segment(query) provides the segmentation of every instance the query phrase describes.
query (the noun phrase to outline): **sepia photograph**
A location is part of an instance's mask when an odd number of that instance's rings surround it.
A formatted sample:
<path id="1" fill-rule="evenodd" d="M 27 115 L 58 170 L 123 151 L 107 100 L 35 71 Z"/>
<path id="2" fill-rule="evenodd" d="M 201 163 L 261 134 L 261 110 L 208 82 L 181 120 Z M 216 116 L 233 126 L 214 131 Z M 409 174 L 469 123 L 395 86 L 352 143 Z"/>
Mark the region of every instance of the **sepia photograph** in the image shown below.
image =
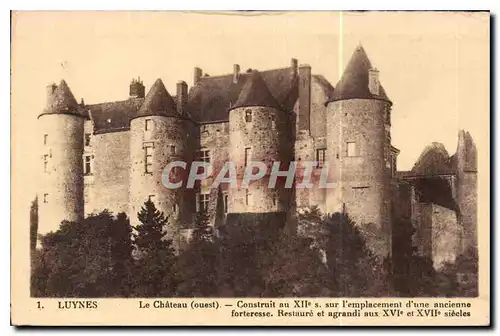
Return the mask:
<path id="1" fill-rule="evenodd" d="M 282 325 L 286 324 L 315 325 L 489 325 L 490 283 L 490 12 L 168 12 L 12 11 L 12 225 L 12 304 L 15 324 L 52 325 L 118 324 L 147 325 Z M 117 302 L 127 306 L 114 312 Z M 152 322 L 151 311 L 161 322 Z"/>

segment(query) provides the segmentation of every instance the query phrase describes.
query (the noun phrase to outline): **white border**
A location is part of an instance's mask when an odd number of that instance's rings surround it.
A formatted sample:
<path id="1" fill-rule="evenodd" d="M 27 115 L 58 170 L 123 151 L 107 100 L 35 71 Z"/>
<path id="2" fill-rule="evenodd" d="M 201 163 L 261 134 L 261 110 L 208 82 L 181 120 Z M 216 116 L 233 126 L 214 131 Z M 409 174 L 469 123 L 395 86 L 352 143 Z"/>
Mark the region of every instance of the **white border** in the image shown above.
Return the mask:
<path id="1" fill-rule="evenodd" d="M 246 2 L 236 1 L 207 0 L 189 1 L 150 1 L 124 0 L 112 2 L 105 2 L 101 0 L 72 1 L 50 0 L 39 1 L 29 0 L 19 0 L 14 3 L 5 1 L 0 4 L 1 9 L 0 26 L 2 51 L 0 55 L 2 63 L 0 82 L 2 86 L 0 101 L 2 107 L 0 115 L 0 151 L 3 155 L 0 166 L 0 176 L 2 188 L 0 192 L 0 212 L 3 216 L 2 225 L 8 229 L 3 230 L 1 246 L 1 269 L 5 272 L 2 278 L 1 305 L 1 314 L 2 318 L 1 329 L 1 335 L 11 335 L 18 331 L 10 326 L 10 278 L 7 274 L 7 268 L 10 274 L 10 162 L 5 159 L 10 153 L 10 15 L 9 9 L 23 10 L 129 10 L 236 10 L 244 8 L 250 10 L 396 10 L 491 10 L 493 14 L 499 14 L 500 0 L 476 0 L 472 1 L 458 0 L 451 2 L 435 0 L 403 1 L 391 1 L 387 0 L 369 1 L 352 0 L 332 3 L 331 1 L 320 0 L 273 2 L 266 0 L 254 0 Z M 122 333 L 127 331 L 122 329 L 116 330 L 86 330 L 78 329 L 78 333 L 84 335 L 98 335 L 106 333 Z M 155 330 L 143 329 L 149 334 L 160 334 L 166 331 L 170 334 L 178 334 L 186 332 L 182 330 Z M 414 330 L 431 335 L 446 332 L 454 333 L 456 330 L 441 330 Z M 240 330 L 229 329 L 225 332 L 235 331 L 239 333 L 256 332 L 261 333 L 270 331 L 252 329 Z M 364 329 L 353 332 L 365 333 L 380 333 L 387 331 L 383 329 Z M 354 330 L 334 329 L 323 329 L 322 332 L 335 333 L 352 332 Z M 320 331 L 313 329 L 302 329 L 295 331 L 304 334 Z M 274 334 L 287 334 L 293 330 L 282 331 L 273 331 Z M 209 330 L 203 330 L 203 333 L 220 333 L 220 330 Z M 494 319 L 498 324 L 498 310 L 492 309 L 495 315 Z M 500 95 L 497 85 L 491 96 Z M 404 334 L 411 330 L 401 328 L 397 333 Z M 494 241 L 499 241 L 499 231 L 497 227 Z M 34 333 L 51 332 L 55 330 L 35 330 Z M 500 208 L 500 201 L 496 198 L 494 208 Z M 71 332 L 67 329 L 56 331 L 63 334 Z M 498 43 L 497 29 L 495 29 L 495 38 L 494 42 Z M 474 333 L 480 330 L 470 330 L 466 333 Z M 496 248 L 495 257 L 498 257 L 498 248 Z M 498 148 L 496 138 L 494 148 Z M 15 8 L 8 8 L 9 4 Z"/>

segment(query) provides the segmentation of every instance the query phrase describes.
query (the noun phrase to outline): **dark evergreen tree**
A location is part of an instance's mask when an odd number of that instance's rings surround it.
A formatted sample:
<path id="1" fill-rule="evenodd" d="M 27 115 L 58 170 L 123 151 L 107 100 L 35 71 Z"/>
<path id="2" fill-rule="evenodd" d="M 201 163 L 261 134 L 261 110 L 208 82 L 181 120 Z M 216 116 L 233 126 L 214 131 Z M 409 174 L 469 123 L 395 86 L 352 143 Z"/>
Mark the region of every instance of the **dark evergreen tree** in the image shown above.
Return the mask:
<path id="1" fill-rule="evenodd" d="M 266 286 L 264 296 L 275 297 L 295 297 L 308 296 L 310 297 L 328 295 L 326 288 L 327 274 L 327 270 L 323 260 L 322 252 L 317 247 L 313 239 L 298 236 L 290 232 L 284 231 L 281 237 L 274 246 L 274 254 L 273 263 L 266 277 Z"/>
<path id="2" fill-rule="evenodd" d="M 173 296 L 179 283 L 179 277 L 176 270 L 176 258 L 171 239 L 167 238 L 167 232 L 168 218 L 156 208 L 152 201 L 146 201 L 138 214 L 138 218 L 141 223 L 133 228 L 137 231 L 133 234 L 137 257 L 135 262 L 133 287 L 135 296 L 144 297 L 169 297 Z"/>
<path id="3" fill-rule="evenodd" d="M 397 292 L 399 296 L 410 297 L 432 296 L 437 295 L 435 281 L 436 283 L 435 272 L 431 258 L 427 257 L 419 256 L 417 249 L 413 244 L 413 236 L 416 232 L 409 218 L 396 218 L 393 227 L 393 253 L 392 272 L 394 288 Z"/>
<path id="4" fill-rule="evenodd" d="M 324 249 L 325 251 L 329 276 L 329 287 L 333 294 L 332 296 L 340 296 L 353 297 L 384 296 L 391 295 L 392 293 L 388 275 L 379 259 L 375 257 L 368 247 L 361 231 L 357 225 L 346 215 L 341 213 L 335 213 L 326 217 L 324 222 L 326 235 Z"/>
<path id="5" fill-rule="evenodd" d="M 110 280 L 110 285 L 114 290 L 114 295 L 120 297 L 127 297 L 131 295 L 133 279 L 133 260 L 132 256 L 133 248 L 131 239 L 132 237 L 132 228 L 129 220 L 124 213 L 119 213 L 110 228 L 110 241 L 111 267 L 113 271 Z"/>
<path id="6" fill-rule="evenodd" d="M 130 231 L 128 220 L 124 215 L 118 215 L 119 219 L 114 219 L 111 213 L 104 211 L 99 214 L 90 216 L 80 223 L 68 222 L 62 222 L 59 230 L 47 234 L 41 238 L 41 249 L 36 251 L 32 271 L 32 296 L 61 297 L 109 297 L 126 295 L 121 283 L 123 279 L 131 278 L 125 265 L 130 265 L 130 256 L 131 244 L 130 235 L 118 234 L 116 230 Z M 121 276 L 120 285 L 116 282 Z"/>
<path id="7" fill-rule="evenodd" d="M 219 229 L 220 253 L 218 272 L 219 295 L 225 297 L 263 297 L 266 286 L 266 277 L 275 257 L 274 247 L 285 225 L 286 213 L 233 213 L 227 215 L 225 225 Z"/>
<path id="8" fill-rule="evenodd" d="M 201 212 L 196 216 L 195 225 L 189 243 L 186 248 L 179 256 L 178 268 L 182 277 L 182 282 L 177 291 L 177 295 L 183 297 L 208 297 L 217 295 L 217 274 L 219 251 L 218 241 L 214 233 L 213 227 L 209 225 L 209 220 L 208 216 L 205 212 Z"/>

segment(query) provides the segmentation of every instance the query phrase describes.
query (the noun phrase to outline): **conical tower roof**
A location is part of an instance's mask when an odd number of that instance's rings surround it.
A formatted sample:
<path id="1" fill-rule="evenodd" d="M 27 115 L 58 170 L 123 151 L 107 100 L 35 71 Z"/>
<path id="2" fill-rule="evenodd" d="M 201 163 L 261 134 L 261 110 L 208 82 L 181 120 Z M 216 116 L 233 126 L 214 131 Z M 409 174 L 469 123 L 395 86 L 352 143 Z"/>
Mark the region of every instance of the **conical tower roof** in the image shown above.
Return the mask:
<path id="1" fill-rule="evenodd" d="M 85 117 L 85 113 L 80 107 L 66 82 L 62 79 L 60 83 L 57 87 L 54 83 L 51 87 L 53 91 L 48 94 L 46 106 L 41 115 L 48 114 L 65 114 L 76 115 Z"/>
<path id="2" fill-rule="evenodd" d="M 260 106 L 265 107 L 270 107 L 279 109 L 283 109 L 281 106 L 271 93 L 269 89 L 261 75 L 258 71 L 253 71 L 240 92 L 237 100 L 231 109 L 242 107 Z"/>
<path id="3" fill-rule="evenodd" d="M 180 116 L 177 112 L 175 103 L 173 99 L 166 89 L 161 79 L 157 79 L 147 94 L 143 103 L 136 116 L 136 117 L 155 116 Z"/>
<path id="4" fill-rule="evenodd" d="M 341 78 L 335 87 L 333 95 L 329 101 L 343 100 L 348 99 L 378 99 L 390 101 L 385 92 L 384 88 L 380 84 L 379 94 L 377 95 L 372 94 L 369 89 L 369 70 L 373 68 L 371 63 L 363 47 L 359 45 L 355 50 Z"/>

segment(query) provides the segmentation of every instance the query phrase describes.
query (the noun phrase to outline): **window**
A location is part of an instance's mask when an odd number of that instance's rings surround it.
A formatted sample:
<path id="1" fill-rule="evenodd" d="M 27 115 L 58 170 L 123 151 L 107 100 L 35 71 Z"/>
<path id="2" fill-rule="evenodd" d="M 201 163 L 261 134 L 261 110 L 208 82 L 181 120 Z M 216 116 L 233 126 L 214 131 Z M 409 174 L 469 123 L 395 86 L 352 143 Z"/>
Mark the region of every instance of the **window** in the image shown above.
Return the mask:
<path id="1" fill-rule="evenodd" d="M 201 212 L 205 212 L 208 210 L 209 194 L 200 194 L 199 197 L 199 202 L 198 211 Z"/>
<path id="2" fill-rule="evenodd" d="M 224 196 L 224 213 L 227 213 L 228 211 L 228 196 L 226 193 Z"/>
<path id="3" fill-rule="evenodd" d="M 246 149 L 245 147 L 245 151 L 244 156 L 245 154 L 244 161 L 245 167 L 247 166 L 249 161 L 250 161 L 251 149 L 252 148 L 247 147 Z"/>
<path id="4" fill-rule="evenodd" d="M 200 151 L 200 161 L 210 163 L 210 151 L 208 150 L 203 149 L 201 150 Z"/>
<path id="5" fill-rule="evenodd" d="M 48 141 L 48 134 L 44 134 L 44 145 L 47 145 Z"/>
<path id="6" fill-rule="evenodd" d="M 276 128 L 275 115 L 272 114 L 270 117 L 271 119 L 271 126 L 272 130 L 275 130 Z"/>
<path id="7" fill-rule="evenodd" d="M 276 206 L 277 201 L 276 194 L 273 194 L 272 196 L 273 206 Z"/>
<path id="8" fill-rule="evenodd" d="M 251 194 L 248 189 L 246 189 L 245 198 L 245 204 L 248 206 L 250 203 Z"/>
<path id="9" fill-rule="evenodd" d="M 176 147 L 174 145 L 170 145 L 170 153 L 171 155 L 175 155 L 176 153 Z"/>
<path id="10" fill-rule="evenodd" d="M 352 157 L 357 156 L 356 149 L 356 143 L 354 142 L 347 142 L 347 157 Z"/>
<path id="11" fill-rule="evenodd" d="M 48 172 L 48 161 L 49 155 L 47 154 L 45 155 L 44 156 L 44 172 Z"/>
<path id="12" fill-rule="evenodd" d="M 317 149 L 316 152 L 316 160 L 318 164 L 318 167 L 322 167 L 324 164 L 326 160 L 326 149 L 324 148 L 320 149 Z"/>
<path id="13" fill-rule="evenodd" d="M 85 155 L 84 158 L 84 175 L 92 175 L 92 165 L 93 155 Z"/>
<path id="14" fill-rule="evenodd" d="M 47 193 L 45 193 L 43 197 L 43 201 L 45 204 L 48 203 L 48 198 L 49 194 Z"/>
<path id="15" fill-rule="evenodd" d="M 252 111 L 249 109 L 245 111 L 245 121 L 248 122 L 252 122 Z"/>
<path id="16" fill-rule="evenodd" d="M 144 148 L 145 152 L 145 173 L 152 173 L 153 171 L 153 148 L 152 144 L 146 144 Z"/>
<path id="17" fill-rule="evenodd" d="M 177 210 L 177 205 L 175 202 L 172 207 L 173 212 L 176 212 Z"/>
<path id="18" fill-rule="evenodd" d="M 153 120 L 151 119 L 146 119 L 145 122 L 145 130 L 148 131 L 152 130 L 153 124 Z"/>
<path id="19" fill-rule="evenodd" d="M 85 136 L 85 146 L 90 146 L 91 136 L 91 134 L 90 133 L 86 133 Z"/>

